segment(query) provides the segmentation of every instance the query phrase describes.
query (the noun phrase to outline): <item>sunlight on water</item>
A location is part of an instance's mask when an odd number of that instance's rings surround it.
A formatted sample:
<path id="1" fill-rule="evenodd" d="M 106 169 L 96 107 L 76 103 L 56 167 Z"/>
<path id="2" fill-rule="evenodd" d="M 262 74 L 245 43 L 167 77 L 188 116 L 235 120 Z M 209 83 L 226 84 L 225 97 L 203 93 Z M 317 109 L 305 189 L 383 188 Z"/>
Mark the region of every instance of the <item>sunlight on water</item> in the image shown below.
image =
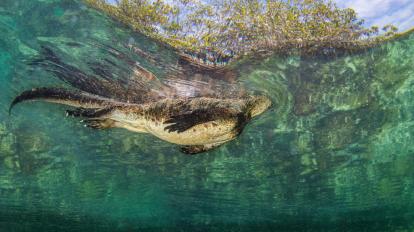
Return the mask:
<path id="1" fill-rule="evenodd" d="M 170 48 L 131 31 L 76 1 L 1 0 L 0 8 L 0 231 L 128 231 L 141 229 L 154 230 L 253 230 L 288 230 L 391 231 L 412 229 L 414 216 L 414 90 L 414 35 L 410 35 L 377 48 L 348 56 L 318 57 L 273 56 L 266 58 L 243 60 L 219 71 L 199 70 L 184 60 Z M 236 98 L 246 93 L 261 92 L 269 95 L 275 107 L 250 123 L 239 138 L 210 152 L 192 156 L 181 154 L 178 147 L 150 136 L 117 129 L 98 131 L 84 127 L 77 119 L 64 117 L 65 106 L 37 102 L 21 104 L 8 116 L 8 107 L 13 98 L 23 90 L 45 86 L 69 86 L 38 65 L 28 65 L 40 55 L 42 45 L 50 48 L 66 63 L 99 80 L 119 80 L 118 98 L 129 102 L 136 85 L 148 92 L 148 98 L 208 96 Z M 143 73 L 151 73 L 140 79 Z"/>

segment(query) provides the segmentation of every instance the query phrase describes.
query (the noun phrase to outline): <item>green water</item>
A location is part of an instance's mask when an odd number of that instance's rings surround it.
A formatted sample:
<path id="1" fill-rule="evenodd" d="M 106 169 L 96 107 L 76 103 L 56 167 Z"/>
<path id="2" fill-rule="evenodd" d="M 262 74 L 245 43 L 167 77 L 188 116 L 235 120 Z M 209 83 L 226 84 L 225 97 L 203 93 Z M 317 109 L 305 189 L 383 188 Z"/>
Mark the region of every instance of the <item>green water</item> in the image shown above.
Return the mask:
<path id="1" fill-rule="evenodd" d="M 414 231 L 414 33 L 380 47 L 354 55 L 334 57 L 318 57 L 274 56 L 262 59 L 248 59 L 232 66 L 237 72 L 237 83 L 250 90 L 261 91 L 270 95 L 276 107 L 248 125 L 239 138 L 213 151 L 194 156 L 183 155 L 176 146 L 145 135 L 118 129 L 99 131 L 83 127 L 79 120 L 64 117 L 65 106 L 36 102 L 18 105 L 9 117 L 7 108 L 15 95 L 26 89 L 43 86 L 67 86 L 44 69 L 27 66 L 27 61 L 38 55 L 41 45 L 52 47 L 66 62 L 83 70 L 88 70 L 88 62 L 111 60 L 114 64 L 114 78 L 123 78 L 130 73 L 127 62 L 117 60 L 108 54 L 108 45 L 118 49 L 162 79 L 166 77 L 166 67 L 175 67 L 179 59 L 174 51 L 131 31 L 75 1 L 63 0 L 0 0 L 0 231 L 234 231 Z M 132 44 L 157 59 L 153 62 L 127 48 L 124 44 Z"/>

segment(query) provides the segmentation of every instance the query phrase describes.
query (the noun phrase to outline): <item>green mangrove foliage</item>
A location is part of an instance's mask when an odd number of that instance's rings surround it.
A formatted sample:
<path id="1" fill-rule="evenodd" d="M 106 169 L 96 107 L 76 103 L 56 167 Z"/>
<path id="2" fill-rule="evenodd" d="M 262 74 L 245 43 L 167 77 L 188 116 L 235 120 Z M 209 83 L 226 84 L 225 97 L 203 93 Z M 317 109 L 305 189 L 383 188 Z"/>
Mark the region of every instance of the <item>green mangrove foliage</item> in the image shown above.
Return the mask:
<path id="1" fill-rule="evenodd" d="M 395 35 L 397 28 L 392 25 L 388 25 L 383 28 L 382 34 L 377 26 L 369 28 L 363 26 L 363 20 L 358 18 L 355 10 L 339 8 L 330 0 L 211 0 L 208 4 L 197 0 L 178 0 L 173 3 L 161 0 L 117 0 L 115 4 L 111 4 L 106 0 L 85 0 L 90 5 L 129 25 L 134 29 L 168 43 L 175 48 L 199 52 L 204 51 L 242 55 L 256 51 L 289 51 L 293 49 L 308 52 L 322 51 L 321 47 L 346 50 L 352 49 L 358 49 L 373 45 Z"/>

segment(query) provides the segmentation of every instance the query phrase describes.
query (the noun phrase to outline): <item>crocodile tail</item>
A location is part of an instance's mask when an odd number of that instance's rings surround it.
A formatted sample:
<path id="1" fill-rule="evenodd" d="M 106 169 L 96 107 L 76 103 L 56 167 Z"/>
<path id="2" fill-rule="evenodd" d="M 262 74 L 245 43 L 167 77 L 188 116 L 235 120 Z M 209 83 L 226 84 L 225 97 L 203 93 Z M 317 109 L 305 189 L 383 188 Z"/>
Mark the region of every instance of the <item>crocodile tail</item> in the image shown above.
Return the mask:
<path id="1" fill-rule="evenodd" d="M 41 88 L 36 88 L 29 90 L 24 91 L 13 100 L 9 108 L 9 115 L 13 107 L 17 104 L 25 101 L 36 100 L 40 100 L 44 101 L 72 106 L 76 107 L 91 108 L 100 108 L 114 103 L 111 99 L 103 98 L 99 96 L 83 92 L 77 91 L 73 91 L 62 88 L 54 88 L 45 87 Z"/>

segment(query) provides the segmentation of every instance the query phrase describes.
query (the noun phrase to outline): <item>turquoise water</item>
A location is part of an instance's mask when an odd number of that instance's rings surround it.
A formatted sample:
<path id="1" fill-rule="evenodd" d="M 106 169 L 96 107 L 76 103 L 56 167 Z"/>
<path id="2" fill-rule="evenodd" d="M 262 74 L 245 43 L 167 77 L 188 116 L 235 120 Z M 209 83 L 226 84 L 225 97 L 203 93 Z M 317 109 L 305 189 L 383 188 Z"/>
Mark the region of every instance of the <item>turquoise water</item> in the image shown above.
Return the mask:
<path id="1" fill-rule="evenodd" d="M 247 59 L 232 65 L 231 75 L 223 75 L 226 81 L 211 80 L 219 94 L 236 94 L 228 88 L 265 92 L 272 98 L 275 108 L 250 123 L 239 138 L 213 151 L 193 156 L 183 155 L 176 146 L 145 135 L 118 129 L 99 131 L 83 127 L 79 120 L 64 117 L 65 106 L 36 102 L 19 105 L 8 116 L 8 107 L 13 98 L 23 90 L 44 86 L 69 86 L 41 67 L 27 64 L 40 55 L 41 45 L 51 48 L 64 62 L 92 76 L 94 67 L 100 67 L 111 72 L 114 79 L 124 80 L 127 86 L 134 81 L 130 78 L 135 61 L 166 82 L 172 73 L 184 80 L 171 82 L 183 89 L 183 95 L 195 94 L 204 77 L 186 73 L 177 55 L 172 49 L 135 33 L 76 1 L 62 0 L 1 0 L 0 6 L 0 231 L 232 231 L 413 231 L 414 225 L 414 33 L 374 49 L 347 56 L 323 57 L 272 56 L 267 58 Z M 151 83 L 151 88 L 157 88 L 157 84 Z"/>

